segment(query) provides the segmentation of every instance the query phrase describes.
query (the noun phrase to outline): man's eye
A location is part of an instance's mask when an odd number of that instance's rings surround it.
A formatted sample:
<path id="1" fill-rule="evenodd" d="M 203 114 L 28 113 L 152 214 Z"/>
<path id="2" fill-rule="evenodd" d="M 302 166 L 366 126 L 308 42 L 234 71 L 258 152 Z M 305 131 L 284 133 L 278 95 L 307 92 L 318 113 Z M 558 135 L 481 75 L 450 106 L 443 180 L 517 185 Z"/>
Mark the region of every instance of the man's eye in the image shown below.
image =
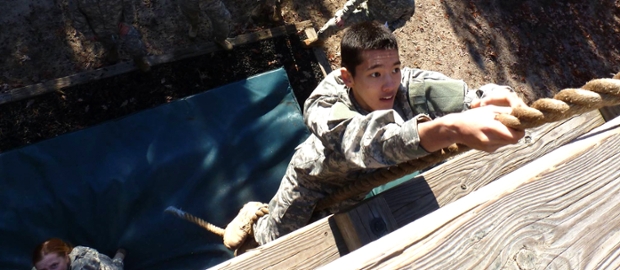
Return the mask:
<path id="1" fill-rule="evenodd" d="M 394 74 L 395 72 L 395 74 L 400 72 L 402 70 L 399 68 L 395 68 L 393 72 Z"/>
<path id="2" fill-rule="evenodd" d="M 374 74 L 373 72 L 370 76 L 375 78 L 380 77 L 380 73 L 376 72 Z"/>

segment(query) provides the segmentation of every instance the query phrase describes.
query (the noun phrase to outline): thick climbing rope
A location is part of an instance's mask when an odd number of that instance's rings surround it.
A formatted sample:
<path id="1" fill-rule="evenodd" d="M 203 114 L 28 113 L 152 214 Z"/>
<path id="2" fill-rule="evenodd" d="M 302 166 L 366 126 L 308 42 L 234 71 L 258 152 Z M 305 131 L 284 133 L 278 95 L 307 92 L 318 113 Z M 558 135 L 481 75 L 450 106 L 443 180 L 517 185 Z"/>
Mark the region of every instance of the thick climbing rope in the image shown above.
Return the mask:
<path id="1" fill-rule="evenodd" d="M 168 206 L 163 212 L 169 213 L 186 220 L 196 224 L 210 232 L 211 232 L 223 238 L 225 230 L 200 218 L 188 213 L 173 206 Z"/>
<path id="2" fill-rule="evenodd" d="M 248 202 L 243 207 L 235 218 L 224 229 L 195 216 L 172 206 L 167 207 L 164 212 L 169 213 L 196 224 L 213 233 L 223 238 L 224 245 L 229 249 L 235 251 L 235 256 L 258 246 L 253 237 L 248 237 L 253 235 L 253 224 L 261 217 L 269 213 L 267 204 L 256 202 Z"/>
<path id="3" fill-rule="evenodd" d="M 511 114 L 499 114 L 496 119 L 508 127 L 521 130 L 540 126 L 544 124 L 561 120 L 580 114 L 607 106 L 620 105 L 620 71 L 611 79 L 595 79 L 588 82 L 579 89 L 565 89 L 560 91 L 552 98 L 545 98 L 537 100 L 529 106 L 513 108 Z M 466 145 L 454 144 L 448 147 L 432 153 L 424 157 L 382 169 L 378 170 L 359 179 L 349 185 L 343 187 L 319 201 L 314 211 L 321 211 L 338 202 L 370 192 L 374 188 L 417 171 L 428 167 L 470 150 Z"/>

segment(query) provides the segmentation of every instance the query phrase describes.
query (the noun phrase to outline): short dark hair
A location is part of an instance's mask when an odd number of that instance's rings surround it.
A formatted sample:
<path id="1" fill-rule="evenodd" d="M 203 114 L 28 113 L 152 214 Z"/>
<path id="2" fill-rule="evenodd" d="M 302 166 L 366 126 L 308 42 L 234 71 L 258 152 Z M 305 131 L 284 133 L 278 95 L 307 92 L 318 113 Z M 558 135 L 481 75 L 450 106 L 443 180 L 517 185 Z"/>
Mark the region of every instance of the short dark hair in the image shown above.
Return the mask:
<path id="1" fill-rule="evenodd" d="M 366 21 L 348 27 L 341 40 L 341 66 L 346 68 L 350 72 L 352 76 L 355 76 L 355 68 L 363 62 L 362 55 L 363 51 L 370 50 L 389 50 L 394 49 L 398 50 L 398 46 L 396 38 L 392 32 L 384 25 L 376 21 Z"/>

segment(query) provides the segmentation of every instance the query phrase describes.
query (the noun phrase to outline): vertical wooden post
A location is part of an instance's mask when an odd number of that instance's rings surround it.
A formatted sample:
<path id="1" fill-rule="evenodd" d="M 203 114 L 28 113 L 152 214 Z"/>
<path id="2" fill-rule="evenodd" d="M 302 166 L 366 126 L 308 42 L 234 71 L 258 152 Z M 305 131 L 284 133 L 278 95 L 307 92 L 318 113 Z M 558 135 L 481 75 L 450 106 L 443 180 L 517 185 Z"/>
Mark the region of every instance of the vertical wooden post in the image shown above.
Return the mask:
<path id="1" fill-rule="evenodd" d="M 323 50 L 319 48 L 313 47 L 315 48 L 312 48 L 314 54 L 324 76 L 328 75 L 332 71 L 330 63 L 329 63 Z M 309 39 L 318 37 L 317 36 L 316 32 L 313 27 L 309 27 L 304 29 L 304 31 L 306 35 Z"/>
<path id="2" fill-rule="evenodd" d="M 341 233 L 349 252 L 353 251 L 381 237 L 390 233 L 398 228 L 397 223 L 392 214 L 392 210 L 389 207 L 383 196 L 377 196 L 345 213 L 338 213 L 333 216 L 338 228 Z"/>

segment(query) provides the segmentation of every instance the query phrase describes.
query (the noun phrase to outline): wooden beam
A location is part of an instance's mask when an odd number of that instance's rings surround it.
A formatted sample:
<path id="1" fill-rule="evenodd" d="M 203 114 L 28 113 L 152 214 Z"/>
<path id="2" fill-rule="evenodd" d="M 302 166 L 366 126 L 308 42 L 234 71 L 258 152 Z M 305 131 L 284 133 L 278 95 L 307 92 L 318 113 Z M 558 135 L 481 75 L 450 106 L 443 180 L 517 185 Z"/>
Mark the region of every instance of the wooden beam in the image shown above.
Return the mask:
<path id="1" fill-rule="evenodd" d="M 620 167 L 617 162 L 620 157 L 620 117 L 615 119 L 468 195 L 433 212 L 376 241 L 369 244 L 327 265 L 331 269 L 395 269 L 402 268 L 425 269 L 464 269 L 479 268 L 540 269 L 544 268 L 563 269 L 616 269 L 620 267 L 618 238 L 620 234 Z"/>
<path id="2" fill-rule="evenodd" d="M 316 59 L 322 72 L 324 77 L 332 71 L 331 66 L 327 58 L 323 49 L 317 47 L 313 47 L 312 49 Z M 309 27 L 304 29 L 306 36 L 308 39 L 317 38 L 317 34 L 314 28 L 313 27 Z"/>
<path id="3" fill-rule="evenodd" d="M 239 256 L 224 262 L 210 269 L 264 269 L 268 268 L 275 269 L 314 269 L 327 263 L 333 261 L 347 253 L 346 248 L 333 223 L 333 218 L 330 216 L 317 221 L 296 231 L 292 234 L 287 235 L 260 247 L 249 251 Z"/>
<path id="4" fill-rule="evenodd" d="M 574 118 L 572 124 L 555 126 L 552 131 L 544 128 L 528 130 L 526 136 L 520 144 L 508 146 L 500 152 L 492 155 L 479 151 L 470 151 L 468 158 L 456 158 L 415 178 L 408 182 L 401 184 L 398 188 L 377 196 L 384 200 L 391 212 L 390 218 L 394 218 L 397 223 L 396 227 L 399 228 L 441 207 L 457 200 L 518 168 L 548 152 L 545 147 L 552 149 L 564 143 L 568 142 L 568 138 L 574 138 L 604 123 L 599 113 L 594 111 Z M 370 231 L 351 230 L 345 219 L 341 225 L 341 219 L 336 218 L 337 225 L 342 228 L 347 228 L 350 239 L 345 241 L 349 250 L 352 251 L 378 238 L 369 238 L 368 235 L 372 235 Z M 357 227 L 374 228 L 369 219 L 374 218 L 373 213 L 364 218 L 355 217 L 358 221 Z M 563 137 L 563 141 L 551 140 L 545 137 L 549 131 Z M 490 155 L 502 162 L 489 162 Z M 352 211 L 355 216 L 364 212 Z M 353 214 L 348 212 L 336 215 L 336 216 Z M 351 235 L 351 231 L 356 231 L 360 235 Z M 575 126 L 579 126 L 585 129 L 574 130 Z M 549 142 L 556 146 L 548 146 Z M 529 158 L 523 160 L 524 155 Z M 389 229 L 388 233 L 394 231 Z M 462 176 L 467 173 L 467 177 Z"/>
<path id="5" fill-rule="evenodd" d="M 598 111 L 593 111 L 563 121 L 552 123 L 527 131 L 527 137 L 519 144 L 503 148 L 491 154 L 475 151 L 469 151 L 424 173 L 420 176 L 378 195 L 389 207 L 398 229 L 413 221 L 477 190 L 498 178 L 509 173 L 600 125 L 604 122 Z M 260 269 L 279 266 L 287 268 L 315 268 L 326 264 L 348 253 L 349 250 L 337 227 L 334 216 L 330 216 L 265 245 L 213 267 L 215 269 L 243 269 L 247 268 Z M 373 238 L 361 235 L 350 241 L 349 246 L 364 245 Z M 360 224 L 355 224 L 356 228 L 372 226 L 372 218 L 360 218 Z M 362 207 L 383 208 L 374 206 L 365 206 L 363 202 L 352 211 L 365 212 L 358 210 Z M 347 229 L 346 234 L 350 235 L 360 230 Z M 388 213 L 382 213 L 386 218 Z"/>
<path id="6" fill-rule="evenodd" d="M 48 81 L 10 90 L 9 92 L 0 94 L 0 104 L 16 101 L 60 90 L 60 89 L 81 84 L 99 79 L 106 78 L 130 72 L 136 70 L 133 61 L 119 63 L 94 70 L 87 71 Z M 232 45 L 242 45 L 281 36 L 294 34 L 307 28 L 312 27 L 312 23 L 308 20 L 301 22 L 258 31 L 251 33 L 240 35 L 230 39 Z M 203 43 L 189 47 L 175 50 L 171 53 L 160 55 L 147 56 L 153 66 L 223 50 L 213 42 Z"/>
<path id="7" fill-rule="evenodd" d="M 399 209 L 394 212 L 394 216 L 401 227 L 424 215 L 433 211 L 433 203 L 438 207 L 442 207 L 461 198 L 503 176 L 533 161 L 551 151 L 571 141 L 581 135 L 605 123 L 599 112 L 595 110 L 562 121 L 544 125 L 538 128 L 526 130 L 526 135 L 518 144 L 506 146 L 491 155 L 481 151 L 469 151 L 467 157 L 453 159 L 415 178 L 416 180 L 407 182 L 383 196 L 391 209 Z M 432 193 L 424 192 L 429 189 Z M 416 190 L 414 194 L 410 192 Z M 419 203 L 423 201 L 428 203 Z"/>

